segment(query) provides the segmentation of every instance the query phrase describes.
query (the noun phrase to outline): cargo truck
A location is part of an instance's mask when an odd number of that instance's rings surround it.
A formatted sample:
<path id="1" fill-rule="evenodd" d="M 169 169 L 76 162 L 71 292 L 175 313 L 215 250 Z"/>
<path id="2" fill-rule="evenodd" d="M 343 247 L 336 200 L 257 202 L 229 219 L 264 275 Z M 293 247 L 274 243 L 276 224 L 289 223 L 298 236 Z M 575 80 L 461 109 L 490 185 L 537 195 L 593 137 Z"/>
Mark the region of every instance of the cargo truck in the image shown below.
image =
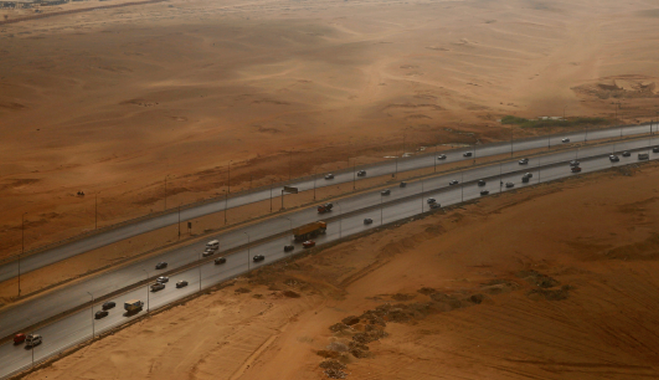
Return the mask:
<path id="1" fill-rule="evenodd" d="M 321 221 L 317 221 L 303 226 L 301 226 L 294 230 L 294 237 L 295 241 L 302 242 L 310 239 L 320 234 L 325 234 L 327 226 L 325 222 Z"/>
<path id="2" fill-rule="evenodd" d="M 127 313 L 131 314 L 132 313 L 136 313 L 142 310 L 143 306 L 144 306 L 144 302 L 138 299 L 133 299 L 135 300 L 129 300 L 125 302 L 124 307 L 127 312 Z"/>

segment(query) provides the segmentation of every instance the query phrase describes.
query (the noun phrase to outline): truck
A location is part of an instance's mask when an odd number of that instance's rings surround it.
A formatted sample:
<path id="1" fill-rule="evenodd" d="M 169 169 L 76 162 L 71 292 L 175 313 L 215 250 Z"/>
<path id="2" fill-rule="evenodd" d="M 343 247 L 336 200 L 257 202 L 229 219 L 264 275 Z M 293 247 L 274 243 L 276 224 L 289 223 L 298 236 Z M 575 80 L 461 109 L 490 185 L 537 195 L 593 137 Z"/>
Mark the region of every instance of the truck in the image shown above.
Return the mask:
<path id="1" fill-rule="evenodd" d="M 322 205 L 319 205 L 317 208 L 318 213 L 321 214 L 332 211 L 333 205 L 332 203 L 326 203 Z"/>
<path id="2" fill-rule="evenodd" d="M 294 237 L 295 241 L 302 242 L 314 237 L 320 234 L 324 234 L 326 232 L 327 224 L 322 221 L 318 221 L 301 226 L 294 230 Z"/>
<path id="3" fill-rule="evenodd" d="M 141 311 L 144 305 L 144 302 L 138 299 L 135 299 L 131 300 L 125 301 L 124 308 L 129 314 L 131 313 L 135 313 Z"/>

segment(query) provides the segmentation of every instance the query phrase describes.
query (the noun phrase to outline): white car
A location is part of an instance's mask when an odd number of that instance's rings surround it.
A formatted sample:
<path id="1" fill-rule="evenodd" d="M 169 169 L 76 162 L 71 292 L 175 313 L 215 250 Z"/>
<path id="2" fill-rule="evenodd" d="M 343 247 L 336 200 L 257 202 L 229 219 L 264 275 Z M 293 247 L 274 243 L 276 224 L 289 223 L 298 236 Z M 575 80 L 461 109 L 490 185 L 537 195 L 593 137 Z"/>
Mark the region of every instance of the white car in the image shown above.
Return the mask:
<path id="1" fill-rule="evenodd" d="M 329 180 L 334 179 L 334 175 L 331 173 L 327 173 L 329 174 L 326 174 L 324 178 L 327 180 Z"/>
<path id="2" fill-rule="evenodd" d="M 570 141 L 570 139 L 568 138 L 564 138 L 560 141 L 563 143 L 569 143 Z"/>

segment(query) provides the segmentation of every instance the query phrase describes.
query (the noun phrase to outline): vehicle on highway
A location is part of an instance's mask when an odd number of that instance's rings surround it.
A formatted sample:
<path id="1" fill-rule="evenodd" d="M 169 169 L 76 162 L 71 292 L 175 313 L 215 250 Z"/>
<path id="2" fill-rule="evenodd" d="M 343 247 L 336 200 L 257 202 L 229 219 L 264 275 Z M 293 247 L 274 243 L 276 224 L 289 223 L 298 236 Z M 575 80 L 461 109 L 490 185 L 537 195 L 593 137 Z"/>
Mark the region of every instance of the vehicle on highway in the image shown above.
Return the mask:
<path id="1" fill-rule="evenodd" d="M 14 335 L 13 340 L 14 344 L 17 345 L 24 343 L 24 342 L 26 339 L 26 335 L 23 333 L 18 333 Z"/>
<path id="2" fill-rule="evenodd" d="M 470 157 L 474 154 L 471 152 L 464 152 L 463 155 L 465 157 Z"/>
<path id="3" fill-rule="evenodd" d="M 518 161 L 519 165 L 524 165 L 528 164 L 529 160 L 528 158 L 523 158 Z"/>
<path id="4" fill-rule="evenodd" d="M 487 190 L 481 190 L 480 193 L 481 196 L 484 196 L 489 194 L 489 191 Z"/>
<path id="5" fill-rule="evenodd" d="M 117 304 L 113 301 L 108 301 L 104 303 L 103 302 L 102 309 L 104 310 L 108 310 L 114 308 L 116 305 Z"/>
<path id="6" fill-rule="evenodd" d="M 403 181 L 401 183 L 400 181 L 399 187 L 402 188 L 406 187 L 407 185 L 407 183 Z"/>
<path id="7" fill-rule="evenodd" d="M 479 182 L 477 183 L 479 187 L 485 186 L 486 185 L 486 181 L 482 179 L 477 181 Z"/>
<path id="8" fill-rule="evenodd" d="M 288 252 L 293 251 L 295 247 L 294 246 L 293 244 L 289 244 L 284 246 L 284 252 Z"/>
<path id="9" fill-rule="evenodd" d="M 317 208 L 317 212 L 320 214 L 325 214 L 323 213 L 331 212 L 333 208 L 333 204 L 330 202 L 318 206 Z"/>
<path id="10" fill-rule="evenodd" d="M 159 283 L 163 283 L 163 284 L 168 282 L 169 281 L 169 277 L 165 276 L 160 276 L 155 280 Z"/>
<path id="11" fill-rule="evenodd" d="M 295 241 L 300 242 L 306 241 L 320 234 L 326 234 L 327 225 L 325 221 L 317 221 L 301 226 L 297 228 L 293 231 Z"/>
<path id="12" fill-rule="evenodd" d="M 364 177 L 362 176 L 366 176 L 367 172 L 364 170 L 360 170 L 357 172 L 357 176 Z"/>
<path id="13" fill-rule="evenodd" d="M 522 178 L 522 183 L 529 183 L 530 181 L 530 177 L 524 176 Z"/>
<path id="14" fill-rule="evenodd" d="M 612 155 L 609 155 L 609 160 L 612 162 L 618 162 L 620 160 L 618 156 L 614 154 L 610 154 Z"/>
<path id="15" fill-rule="evenodd" d="M 106 310 L 100 310 L 95 313 L 95 319 L 100 319 L 105 317 L 110 313 Z"/>
<path id="16" fill-rule="evenodd" d="M 576 166 L 571 168 L 571 172 L 576 173 L 580 172 L 583 170 L 578 166 Z"/>
<path id="17" fill-rule="evenodd" d="M 655 153 L 659 153 L 659 146 L 656 146 L 652 148 L 652 152 Z"/>
<path id="18" fill-rule="evenodd" d="M 150 288 L 151 292 L 156 292 L 161 290 L 165 288 L 167 286 L 163 283 L 158 282 L 156 283 L 151 285 Z"/>
<path id="19" fill-rule="evenodd" d="M 220 242 L 218 241 L 220 240 L 212 240 L 206 243 L 206 249 L 208 250 L 212 250 L 213 252 L 219 249 Z"/>
<path id="20" fill-rule="evenodd" d="M 573 167 L 574 166 L 578 166 L 580 163 L 580 161 L 576 160 L 571 160 L 569 163 L 569 165 Z"/>
<path id="21" fill-rule="evenodd" d="M 434 198 L 428 198 L 427 200 L 427 204 L 432 204 L 436 203 L 436 199 Z"/>
<path id="22" fill-rule="evenodd" d="M 507 187 L 505 188 L 511 188 L 515 186 L 513 182 L 506 182 L 505 186 Z"/>
<path id="23" fill-rule="evenodd" d="M 390 195 L 390 193 L 391 193 L 389 189 L 386 189 L 381 191 L 381 195 L 386 196 Z"/>
<path id="24" fill-rule="evenodd" d="M 443 160 L 447 158 L 446 154 L 441 154 L 436 157 L 440 160 Z"/>
<path id="25" fill-rule="evenodd" d="M 533 176 L 534 175 L 530 172 L 526 172 L 523 177 L 532 178 Z"/>
<path id="26" fill-rule="evenodd" d="M 226 263 L 226 258 L 224 257 L 219 257 L 215 259 L 214 262 L 215 265 L 220 265 Z"/>
<path id="27" fill-rule="evenodd" d="M 28 335 L 27 335 L 25 340 L 26 348 L 31 348 L 38 345 L 42 343 L 42 336 L 38 334 L 30 334 Z"/>
<path id="28" fill-rule="evenodd" d="M 435 203 L 437 202 L 430 204 L 430 209 L 436 209 L 441 208 L 441 207 L 440 203 Z"/>
<path id="29" fill-rule="evenodd" d="M 460 182 L 457 180 L 451 180 L 449 183 L 450 186 L 456 185 Z"/>
<path id="30" fill-rule="evenodd" d="M 630 157 L 631 155 L 632 154 L 628 151 L 624 151 L 622 154 L 623 157 Z"/>
<path id="31" fill-rule="evenodd" d="M 570 141 L 570 139 L 568 138 L 564 138 L 560 141 L 563 143 L 569 143 Z"/>
<path id="32" fill-rule="evenodd" d="M 329 180 L 334 179 L 334 175 L 331 173 L 327 173 L 329 174 L 326 174 L 324 178 L 327 180 Z"/>
<path id="33" fill-rule="evenodd" d="M 165 269 L 168 265 L 168 263 L 166 262 L 160 262 L 156 264 L 155 269 L 158 270 Z"/>
<path id="34" fill-rule="evenodd" d="M 363 224 L 366 225 L 368 225 L 373 223 L 373 219 L 371 218 L 366 218 L 363 220 Z"/>
<path id="35" fill-rule="evenodd" d="M 255 262 L 259 262 L 264 260 L 265 259 L 264 255 L 259 254 L 254 256 L 253 256 L 252 260 Z"/>
<path id="36" fill-rule="evenodd" d="M 649 154 L 647 153 L 638 153 L 638 160 L 648 160 L 649 158 Z"/>
<path id="37" fill-rule="evenodd" d="M 188 286 L 189 282 L 185 280 L 181 280 L 176 283 L 176 288 L 182 288 Z"/>
<path id="38" fill-rule="evenodd" d="M 316 242 L 312 240 L 308 240 L 303 242 L 303 247 L 306 248 L 314 247 L 316 244 Z"/>
<path id="39" fill-rule="evenodd" d="M 141 311 L 144 305 L 144 302 L 138 299 L 131 299 L 133 300 L 129 300 L 124 303 L 124 308 L 129 314 L 131 313 L 135 313 Z"/>

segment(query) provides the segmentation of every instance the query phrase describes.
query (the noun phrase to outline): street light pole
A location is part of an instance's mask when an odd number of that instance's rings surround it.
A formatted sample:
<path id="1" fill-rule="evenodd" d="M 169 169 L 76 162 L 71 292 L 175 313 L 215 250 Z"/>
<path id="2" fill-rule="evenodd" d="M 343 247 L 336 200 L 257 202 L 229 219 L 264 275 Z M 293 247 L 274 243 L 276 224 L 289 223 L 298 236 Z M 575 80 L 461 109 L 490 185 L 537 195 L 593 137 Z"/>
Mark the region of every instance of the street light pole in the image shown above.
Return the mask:
<path id="1" fill-rule="evenodd" d="M 248 240 L 247 246 L 248 250 L 247 251 L 247 259 L 248 273 L 250 270 L 250 238 L 249 234 L 245 231 L 242 232 L 247 236 L 247 242 Z"/>
<path id="2" fill-rule="evenodd" d="M 164 181 L 164 211 L 166 211 L 167 207 L 167 178 L 168 176 L 166 174 Z"/>
<path id="3" fill-rule="evenodd" d="M 381 208 L 380 206 L 381 212 L 381 227 L 383 224 L 383 196 L 381 193 Z"/>
<path id="4" fill-rule="evenodd" d="M 146 269 L 141 269 L 145 272 L 147 281 L 146 282 L 147 300 L 147 313 L 148 313 L 150 309 L 149 300 L 149 281 L 148 281 L 150 276 Z"/>
<path id="5" fill-rule="evenodd" d="M 91 297 L 91 306 L 90 306 L 92 325 L 92 339 L 96 338 L 95 337 L 95 325 L 93 308 L 94 304 L 94 297 L 92 293 L 88 291 L 87 292 Z"/>
<path id="6" fill-rule="evenodd" d="M 20 265 L 21 257 L 23 256 L 25 247 L 24 240 L 25 242 L 24 235 L 24 229 L 25 223 L 24 218 L 27 213 L 28 212 L 24 212 L 22 215 L 21 226 L 21 254 L 19 255 L 18 262 L 18 297 L 20 297 L 21 293 L 21 285 L 20 280 L 21 270 Z"/>
<path id="7" fill-rule="evenodd" d="M 201 291 L 202 287 L 202 270 L 201 272 L 202 264 L 198 265 L 199 271 L 199 291 Z M 199 261 L 201 261 L 201 251 L 200 249 L 198 254 L 199 258 Z"/>
<path id="8" fill-rule="evenodd" d="M 227 165 L 228 167 L 228 186 L 227 184 L 228 188 L 228 193 L 230 193 L 230 166 L 232 161 L 231 159 Z"/>
<path id="9" fill-rule="evenodd" d="M 356 189 L 356 157 L 353 163 L 353 191 L 357 190 Z"/>
<path id="10" fill-rule="evenodd" d="M 97 203 L 98 197 L 98 193 L 96 193 L 95 196 L 95 229 L 97 229 L 97 223 L 98 209 L 97 205 L 99 204 Z"/>
<path id="11" fill-rule="evenodd" d="M 339 218 L 339 239 L 341 239 L 342 235 L 342 208 L 339 202 L 336 202 L 337 206 L 339 206 L 339 213 L 341 214 Z"/>
<path id="12" fill-rule="evenodd" d="M 317 176 L 316 169 L 314 169 L 314 176 L 313 174 L 314 180 L 313 196 L 313 200 L 316 201 L 316 182 Z"/>
<path id="13" fill-rule="evenodd" d="M 464 172 L 462 169 L 461 174 L 461 182 L 460 180 L 461 188 L 461 202 L 465 201 L 464 200 L 463 194 L 464 184 Z"/>
<path id="14" fill-rule="evenodd" d="M 181 207 L 179 203 L 178 210 L 178 225 L 177 223 L 178 229 L 178 240 L 180 240 L 181 234 L 181 226 L 180 228 L 181 222 Z"/>
<path id="15" fill-rule="evenodd" d="M 228 198 L 228 192 L 225 192 L 225 197 L 224 214 L 224 223 L 226 226 L 227 222 L 227 216 Z"/>
<path id="16" fill-rule="evenodd" d="M 425 212 L 424 211 L 424 182 L 422 179 L 421 183 L 422 187 L 421 196 L 421 213 Z"/>

